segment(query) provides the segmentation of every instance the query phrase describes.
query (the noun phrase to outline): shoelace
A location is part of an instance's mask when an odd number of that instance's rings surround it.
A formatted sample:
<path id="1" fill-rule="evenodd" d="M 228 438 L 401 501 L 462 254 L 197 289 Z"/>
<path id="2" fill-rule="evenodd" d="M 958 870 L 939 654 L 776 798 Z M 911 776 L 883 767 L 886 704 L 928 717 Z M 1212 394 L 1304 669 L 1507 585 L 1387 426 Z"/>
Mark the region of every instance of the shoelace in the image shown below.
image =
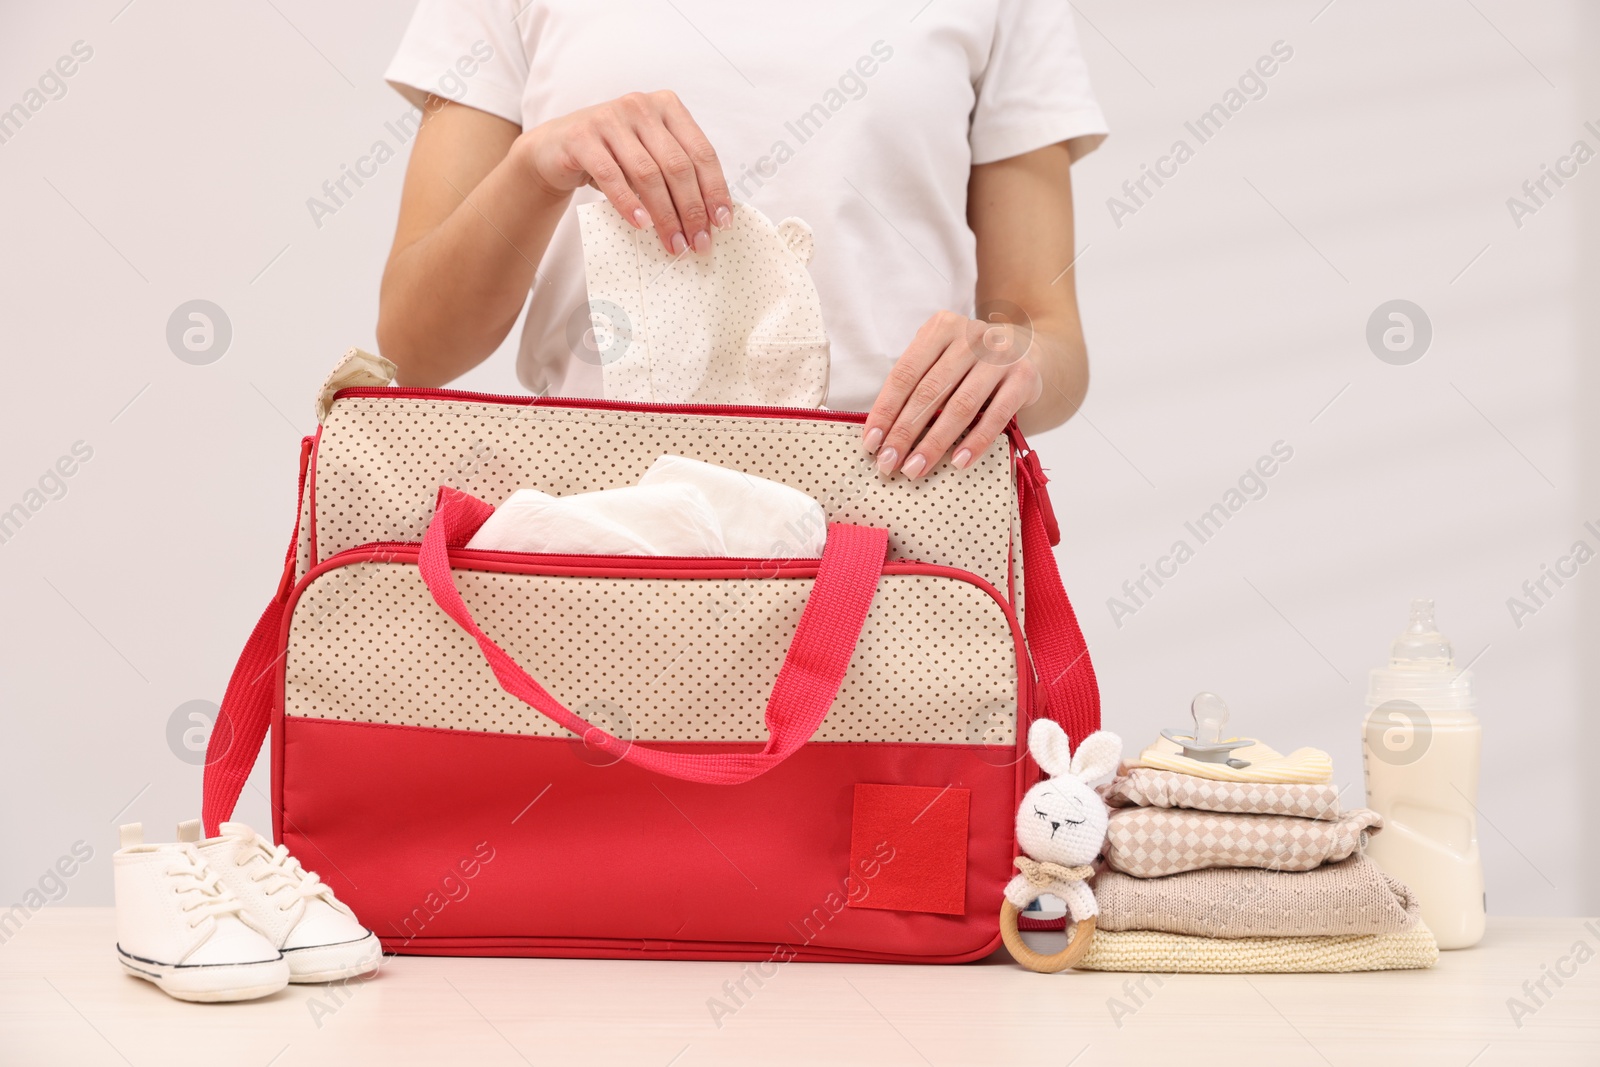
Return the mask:
<path id="1" fill-rule="evenodd" d="M 166 867 L 164 874 L 176 883 L 174 889 L 180 898 L 182 911 L 191 916 L 187 924 L 193 929 L 207 918 L 238 914 L 242 905 L 219 879 L 218 875 L 207 867 L 192 846 L 184 846 L 174 851 L 174 857 L 182 861 Z"/>
<path id="2" fill-rule="evenodd" d="M 268 896 L 276 896 L 282 889 L 291 889 L 292 895 L 279 905 L 279 910 L 288 911 L 299 900 L 319 897 L 331 904 L 336 903 L 331 890 L 320 879 L 318 873 L 305 871 L 298 860 L 292 856 L 285 845 L 272 846 L 258 835 L 250 836 L 236 835 L 241 845 L 234 862 L 243 867 L 261 859 L 260 869 L 250 875 L 253 882 L 265 882 L 264 891 Z"/>

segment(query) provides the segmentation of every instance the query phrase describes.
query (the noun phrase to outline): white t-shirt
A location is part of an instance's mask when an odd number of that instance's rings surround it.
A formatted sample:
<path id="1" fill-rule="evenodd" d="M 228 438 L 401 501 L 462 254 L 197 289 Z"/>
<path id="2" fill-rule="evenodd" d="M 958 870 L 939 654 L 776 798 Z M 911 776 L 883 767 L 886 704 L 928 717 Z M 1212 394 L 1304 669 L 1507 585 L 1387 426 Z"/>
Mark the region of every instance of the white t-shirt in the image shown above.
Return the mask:
<path id="1" fill-rule="evenodd" d="M 430 92 L 528 127 L 635 91 L 674 90 L 717 150 L 734 198 L 748 202 L 774 220 L 798 215 L 816 234 L 812 269 L 832 352 L 829 408 L 865 410 L 922 322 L 939 309 L 972 314 L 976 279 L 975 238 L 965 220 L 970 168 L 1066 140 L 1076 159 L 1103 141 L 1107 127 L 1090 88 L 1067 0 L 815 0 L 802 4 L 752 4 L 745 0 L 421 0 L 385 78 L 416 105 Z M 588 319 L 582 251 L 575 213 L 568 209 L 539 265 L 520 348 L 518 377 L 530 390 L 564 396 L 600 396 L 600 367 L 580 341 Z M 574 196 L 574 205 L 602 198 L 587 187 Z"/>

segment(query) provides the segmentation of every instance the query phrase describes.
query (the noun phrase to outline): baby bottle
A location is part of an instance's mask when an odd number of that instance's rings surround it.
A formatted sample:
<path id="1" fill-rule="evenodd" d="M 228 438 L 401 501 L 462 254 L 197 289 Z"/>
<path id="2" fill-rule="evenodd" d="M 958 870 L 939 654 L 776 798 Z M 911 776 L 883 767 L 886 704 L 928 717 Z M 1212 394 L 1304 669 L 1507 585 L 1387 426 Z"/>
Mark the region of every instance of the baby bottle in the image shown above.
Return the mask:
<path id="1" fill-rule="evenodd" d="M 1434 934 L 1441 949 L 1469 948 L 1481 939 L 1485 925 L 1485 896 L 1475 808 L 1481 752 L 1481 726 L 1475 715 L 1470 670 L 1455 667 L 1452 646 L 1436 629 L 1432 599 L 1413 599 L 1409 626 L 1393 643 L 1388 666 L 1371 670 L 1363 737 L 1363 759 L 1368 807 L 1383 815 L 1385 827 L 1370 840 L 1367 853 L 1383 871 L 1408 885 L 1418 897 L 1422 919 Z"/>

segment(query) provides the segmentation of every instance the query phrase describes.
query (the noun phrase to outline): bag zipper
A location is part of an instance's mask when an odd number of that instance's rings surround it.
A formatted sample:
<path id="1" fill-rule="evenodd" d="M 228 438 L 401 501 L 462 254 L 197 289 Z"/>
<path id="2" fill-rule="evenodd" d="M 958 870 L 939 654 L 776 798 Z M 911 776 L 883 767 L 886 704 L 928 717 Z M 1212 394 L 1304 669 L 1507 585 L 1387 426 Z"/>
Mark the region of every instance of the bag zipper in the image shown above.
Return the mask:
<path id="1" fill-rule="evenodd" d="M 442 399 L 527 406 L 688 414 L 794 418 L 828 421 L 864 423 L 868 413 L 760 405 L 679 404 L 536 396 L 518 396 L 441 388 L 397 387 L 350 387 L 337 391 L 334 400 L 346 397 Z"/>
<path id="2" fill-rule="evenodd" d="M 864 424 L 868 413 L 757 405 L 672 404 L 592 399 L 531 396 L 524 397 L 456 389 L 390 386 L 386 387 L 351 387 L 339 390 L 332 398 L 374 398 L 437 399 L 499 404 L 592 410 L 635 411 L 669 414 L 686 414 L 782 418 Z M 1036 495 L 1053 545 L 1059 542 L 1059 529 L 1046 486 L 1047 480 L 1042 466 L 1013 417 L 1004 430 L 1012 448 L 1014 465 L 1020 476 L 1028 479 L 1030 491 Z"/>
<path id="3" fill-rule="evenodd" d="M 582 567 L 604 562 L 613 562 L 625 567 L 632 561 L 644 566 L 654 563 L 733 569 L 772 565 L 783 567 L 793 565 L 815 569 L 820 563 L 820 557 L 769 558 L 730 556 L 696 556 L 589 553 L 550 553 L 495 549 L 471 549 L 463 547 L 448 547 L 447 552 L 452 562 L 458 559 L 469 561 L 480 559 L 488 562 L 512 560 L 536 560 L 556 567 Z M 325 562 L 331 562 L 348 553 L 392 551 L 414 553 L 420 550 L 421 542 L 388 540 L 365 543 L 343 550 Z M 893 561 L 897 563 L 922 563 L 918 560 L 906 559 Z"/>
<path id="4" fill-rule="evenodd" d="M 535 574 L 542 568 L 569 570 L 592 570 L 601 565 L 608 565 L 608 569 L 648 571 L 667 564 L 678 568 L 747 573 L 756 570 L 774 569 L 775 575 L 814 576 L 822 557 L 769 558 L 729 556 L 697 556 L 585 553 L 549 553 L 449 547 L 447 553 L 451 563 L 515 563 Z M 363 543 L 343 550 L 317 564 L 317 569 L 342 565 L 343 557 L 354 555 L 370 560 L 386 552 L 395 553 L 395 558 L 412 557 L 420 552 L 421 542 L 388 540 Z M 990 586 L 981 576 L 961 568 L 931 563 L 917 558 L 906 557 L 886 561 L 886 573 L 925 573 L 951 577 Z"/>
<path id="5" fill-rule="evenodd" d="M 393 398 L 438 399 L 541 407 L 729 416 L 770 417 L 864 424 L 869 413 L 763 405 L 672 404 L 663 403 L 535 396 L 524 397 L 456 389 L 392 386 L 388 387 L 349 387 L 338 391 L 333 398 Z M 1017 452 L 1027 452 L 1027 443 L 1013 419 L 1004 430 Z"/>

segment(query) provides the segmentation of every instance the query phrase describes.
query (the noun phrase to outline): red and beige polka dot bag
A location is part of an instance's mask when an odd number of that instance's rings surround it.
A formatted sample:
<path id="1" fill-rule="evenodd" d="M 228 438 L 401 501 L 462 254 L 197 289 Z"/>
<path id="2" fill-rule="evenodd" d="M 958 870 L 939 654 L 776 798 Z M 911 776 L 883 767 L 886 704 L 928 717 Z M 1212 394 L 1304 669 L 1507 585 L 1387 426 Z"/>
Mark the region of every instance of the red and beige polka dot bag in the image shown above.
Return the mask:
<path id="1" fill-rule="evenodd" d="M 808 409 L 663 406 L 392 388 L 377 358 L 348 353 L 319 400 L 320 429 L 302 445 L 299 514 L 280 585 L 234 670 L 208 750 L 203 803 L 208 833 L 229 817 L 270 727 L 274 836 L 333 887 L 392 953 L 950 963 L 982 957 L 999 944 L 998 907 L 1012 868 L 1015 806 L 1039 773 L 1026 752 L 1027 725 L 1042 715 L 1058 721 L 1076 743 L 1100 725 L 1094 671 L 1050 549 L 1058 538 L 1040 463 L 1015 429 L 965 471 L 943 463 L 918 481 L 881 477 L 859 446 L 861 414 Z M 778 560 L 529 554 L 465 549 L 494 506 L 525 486 L 560 495 L 630 485 L 663 453 L 685 456 L 781 481 L 818 499 L 830 524 L 822 557 Z"/>

